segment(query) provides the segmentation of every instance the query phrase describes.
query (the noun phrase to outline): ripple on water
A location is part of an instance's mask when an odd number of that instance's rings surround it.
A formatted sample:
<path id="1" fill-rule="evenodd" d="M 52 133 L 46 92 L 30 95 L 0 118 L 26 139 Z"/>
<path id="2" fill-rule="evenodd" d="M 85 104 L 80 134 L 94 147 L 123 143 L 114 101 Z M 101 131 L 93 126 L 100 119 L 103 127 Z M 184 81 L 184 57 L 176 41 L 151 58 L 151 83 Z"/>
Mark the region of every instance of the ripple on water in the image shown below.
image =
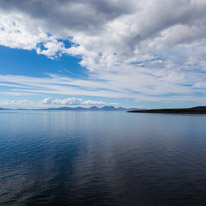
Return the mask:
<path id="1" fill-rule="evenodd" d="M 206 144 L 205 132 L 206 115 L 174 115 L 152 114 L 130 114 L 123 112 L 74 112 L 70 111 L 52 112 L 28 112 L 0 112 L 0 205 L 139 205 L 143 206 L 162 205 L 205 205 L 206 199 L 205 193 L 206 189 Z"/>

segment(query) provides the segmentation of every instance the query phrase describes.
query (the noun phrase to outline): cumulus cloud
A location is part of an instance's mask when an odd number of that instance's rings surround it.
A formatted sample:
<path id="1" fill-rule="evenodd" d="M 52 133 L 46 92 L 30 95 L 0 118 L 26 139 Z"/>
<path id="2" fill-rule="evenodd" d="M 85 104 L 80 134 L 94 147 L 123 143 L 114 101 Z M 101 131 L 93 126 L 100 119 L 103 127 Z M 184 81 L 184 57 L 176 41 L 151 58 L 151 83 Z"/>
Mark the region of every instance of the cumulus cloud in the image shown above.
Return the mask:
<path id="1" fill-rule="evenodd" d="M 44 104 L 52 104 L 52 99 L 50 98 L 46 98 L 41 102 Z"/>
<path id="2" fill-rule="evenodd" d="M 80 105 L 84 102 L 83 101 L 82 99 L 77 99 L 79 98 L 71 97 L 73 98 L 61 99 L 63 100 L 58 99 L 52 100 L 51 98 L 47 98 L 42 101 L 43 104 L 50 104 L 65 105 Z"/>
<path id="3" fill-rule="evenodd" d="M 0 44 L 11 48 L 17 48 L 30 50 L 32 49 L 36 49 L 38 43 L 45 41 L 47 41 L 48 37 L 47 35 L 35 20 L 29 18 L 24 18 L 24 14 L 17 12 L 12 12 L 6 13 L 5 11 L 1 11 L 0 14 Z"/>
<path id="4" fill-rule="evenodd" d="M 206 2 L 203 0 L 141 0 L 137 1 L 133 0 L 104 0 L 100 1 L 94 0 L 53 0 L 49 1 L 39 0 L 19 0 L 18 3 L 14 0 L 0 0 L 0 8 L 2 9 L 0 21 L 0 44 L 13 48 L 32 49 L 36 49 L 37 53 L 43 54 L 53 58 L 64 53 L 71 55 L 83 57 L 80 64 L 93 71 L 107 69 L 112 70 L 114 65 L 121 65 L 122 62 L 130 64 L 136 62 L 144 64 L 148 67 L 154 67 L 154 61 L 161 58 L 162 62 L 159 66 L 165 68 L 169 61 L 173 64 L 173 68 L 180 67 L 187 67 L 186 62 L 190 62 L 192 58 L 191 50 L 198 50 L 202 61 L 205 61 L 205 52 L 203 48 L 206 46 L 205 40 L 206 24 Z M 66 48 L 64 44 L 59 39 L 71 41 L 72 45 L 70 48 Z M 176 49 L 180 55 L 185 57 L 182 61 L 178 55 L 170 52 L 170 48 Z M 198 63 L 201 59 L 193 59 L 192 64 Z"/>

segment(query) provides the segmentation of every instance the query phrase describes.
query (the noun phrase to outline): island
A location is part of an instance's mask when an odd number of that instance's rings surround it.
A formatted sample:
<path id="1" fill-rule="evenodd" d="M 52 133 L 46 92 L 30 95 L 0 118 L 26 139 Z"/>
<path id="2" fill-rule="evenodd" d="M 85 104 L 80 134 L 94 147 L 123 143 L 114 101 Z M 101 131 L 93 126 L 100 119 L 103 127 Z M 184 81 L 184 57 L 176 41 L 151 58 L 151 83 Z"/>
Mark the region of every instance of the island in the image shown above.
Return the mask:
<path id="1" fill-rule="evenodd" d="M 176 114 L 206 114 L 206 106 L 197 106 L 199 107 L 185 108 L 178 108 L 168 109 L 170 108 L 166 109 L 150 109 L 138 110 L 134 110 L 128 111 L 126 112 L 137 113 L 159 113 Z"/>

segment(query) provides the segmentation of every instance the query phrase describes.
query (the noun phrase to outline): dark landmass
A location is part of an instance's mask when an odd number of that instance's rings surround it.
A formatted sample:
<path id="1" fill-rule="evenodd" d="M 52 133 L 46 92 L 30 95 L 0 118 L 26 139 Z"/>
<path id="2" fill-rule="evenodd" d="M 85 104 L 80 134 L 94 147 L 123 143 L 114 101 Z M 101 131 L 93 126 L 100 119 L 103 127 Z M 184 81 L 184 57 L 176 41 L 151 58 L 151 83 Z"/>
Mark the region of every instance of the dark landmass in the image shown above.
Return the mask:
<path id="1" fill-rule="evenodd" d="M 206 114 L 206 106 L 198 106 L 200 107 L 187 108 L 183 108 L 167 109 L 158 109 L 142 110 L 133 110 L 127 112 L 140 113 L 161 113 L 178 114 Z"/>

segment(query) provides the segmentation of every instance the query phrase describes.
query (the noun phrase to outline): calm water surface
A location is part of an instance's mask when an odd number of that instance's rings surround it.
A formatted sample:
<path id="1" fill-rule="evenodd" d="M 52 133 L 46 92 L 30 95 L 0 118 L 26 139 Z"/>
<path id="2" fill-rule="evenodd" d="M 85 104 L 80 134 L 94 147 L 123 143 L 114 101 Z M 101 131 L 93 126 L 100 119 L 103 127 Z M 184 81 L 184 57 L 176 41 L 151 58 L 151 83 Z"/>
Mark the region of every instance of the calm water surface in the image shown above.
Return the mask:
<path id="1" fill-rule="evenodd" d="M 84 112 L 62 111 L 2 111 L 0 115 L 0 205 L 128 205 L 147 206 L 206 205 L 206 115 L 142 114 L 135 114 L 123 112 Z"/>

